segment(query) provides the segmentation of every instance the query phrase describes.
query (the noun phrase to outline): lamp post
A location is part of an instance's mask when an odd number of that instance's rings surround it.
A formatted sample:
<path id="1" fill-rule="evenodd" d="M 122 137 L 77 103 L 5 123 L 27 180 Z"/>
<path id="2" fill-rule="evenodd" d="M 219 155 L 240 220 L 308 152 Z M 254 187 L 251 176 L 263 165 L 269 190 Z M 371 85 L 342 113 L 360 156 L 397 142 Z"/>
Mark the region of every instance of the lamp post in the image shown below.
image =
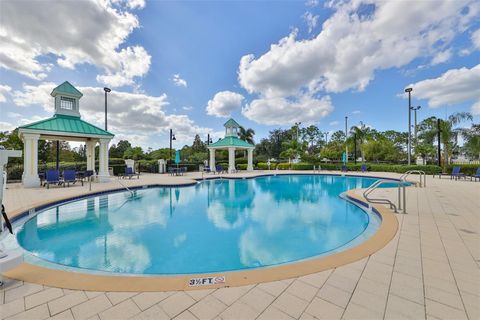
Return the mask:
<path id="1" fill-rule="evenodd" d="M 175 135 L 173 133 L 172 129 L 170 129 L 169 142 L 170 142 L 169 157 L 169 163 L 171 163 L 172 159 L 172 141 L 175 140 L 176 140 Z"/>
<path id="2" fill-rule="evenodd" d="M 415 146 L 416 148 L 418 143 L 417 136 L 417 110 L 421 109 L 421 106 L 416 106 L 418 107 L 412 107 L 412 109 L 414 112 L 414 138 Z"/>
<path id="3" fill-rule="evenodd" d="M 324 133 L 325 135 L 325 144 L 328 144 L 328 138 L 329 132 L 328 131 Z"/>
<path id="4" fill-rule="evenodd" d="M 105 97 L 105 131 L 107 131 L 107 93 L 111 92 L 111 89 L 106 87 L 104 87 Z"/>
<path id="5" fill-rule="evenodd" d="M 345 116 L 345 163 L 348 163 L 348 148 L 347 143 L 348 131 L 347 133 L 348 116 Z"/>
<path id="6" fill-rule="evenodd" d="M 411 109 L 412 111 L 411 102 L 411 93 L 413 89 L 411 88 L 407 88 L 406 87 L 405 92 L 408 93 L 408 136 L 407 149 L 407 153 L 408 165 L 412 164 L 411 163 Z"/>
<path id="7" fill-rule="evenodd" d="M 207 134 L 207 138 L 206 143 L 208 147 L 209 145 L 209 144 L 213 142 L 211 138 L 209 133 Z"/>

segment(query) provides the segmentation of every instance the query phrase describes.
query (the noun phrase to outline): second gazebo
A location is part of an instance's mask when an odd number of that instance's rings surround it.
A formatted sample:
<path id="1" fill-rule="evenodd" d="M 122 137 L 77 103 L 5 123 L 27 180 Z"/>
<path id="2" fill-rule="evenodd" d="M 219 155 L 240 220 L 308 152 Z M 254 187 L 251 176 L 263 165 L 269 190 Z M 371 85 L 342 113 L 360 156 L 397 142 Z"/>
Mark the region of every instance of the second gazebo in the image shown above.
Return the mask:
<path id="1" fill-rule="evenodd" d="M 255 147 L 254 145 L 242 140 L 238 137 L 238 131 L 240 126 L 234 119 L 230 119 L 224 124 L 225 130 L 225 137 L 222 139 L 208 146 L 210 154 L 210 159 L 209 164 L 212 171 L 216 171 L 215 160 L 215 150 L 228 150 L 229 154 L 229 161 L 228 172 L 230 173 L 235 172 L 235 150 L 248 150 L 248 158 L 247 171 L 253 171 L 253 151 Z"/>

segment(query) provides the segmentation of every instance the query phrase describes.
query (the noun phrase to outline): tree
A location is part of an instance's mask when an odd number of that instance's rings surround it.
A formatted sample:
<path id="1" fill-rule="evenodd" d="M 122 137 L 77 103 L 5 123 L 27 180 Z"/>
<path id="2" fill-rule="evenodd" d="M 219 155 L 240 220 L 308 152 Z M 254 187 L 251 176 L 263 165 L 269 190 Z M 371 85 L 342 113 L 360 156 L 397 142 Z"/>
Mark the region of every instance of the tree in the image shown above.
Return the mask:
<path id="1" fill-rule="evenodd" d="M 239 130 L 238 135 L 240 139 L 245 141 L 251 144 L 255 144 L 253 138 L 255 134 L 255 132 L 253 129 L 249 128 L 250 129 L 245 129 L 244 127 L 240 126 Z"/>
<path id="2" fill-rule="evenodd" d="M 314 125 L 310 125 L 309 127 L 305 128 L 305 137 L 309 145 L 308 146 L 308 150 L 309 154 L 313 154 L 318 152 L 319 146 L 320 148 L 323 143 L 323 139 L 322 141 L 323 134 L 319 129 L 319 128 Z"/>
<path id="3" fill-rule="evenodd" d="M 426 163 L 426 161 L 428 157 L 432 157 L 435 156 L 435 151 L 436 151 L 435 147 L 431 144 L 425 143 L 421 143 L 416 146 L 415 151 L 416 156 L 420 156 L 422 158 L 424 166 Z"/>
<path id="4" fill-rule="evenodd" d="M 351 135 L 356 135 L 356 139 L 359 143 L 360 151 L 361 151 L 362 161 L 365 161 L 365 153 L 363 148 L 363 144 L 368 140 L 366 139 L 370 139 L 372 134 L 372 129 L 361 121 L 359 125 L 355 126 L 353 126 L 350 130 Z"/>
<path id="5" fill-rule="evenodd" d="M 193 153 L 200 152 L 207 152 L 207 149 L 204 142 L 203 142 L 198 134 L 196 134 L 191 148 Z"/>
<path id="6" fill-rule="evenodd" d="M 478 158 L 479 161 L 480 159 L 480 124 L 472 124 L 471 128 L 463 129 L 461 131 L 462 136 L 465 141 L 464 148 L 467 154 L 473 158 Z"/>
<path id="7" fill-rule="evenodd" d="M 128 148 L 124 153 L 124 159 L 128 159 L 139 160 L 144 158 L 144 153 L 141 147 L 134 147 L 132 148 Z"/>
<path id="8" fill-rule="evenodd" d="M 125 140 L 120 140 L 115 146 L 115 144 L 110 147 L 109 152 L 109 157 L 114 158 L 124 158 L 124 155 L 125 151 L 132 147 L 129 141 Z"/>

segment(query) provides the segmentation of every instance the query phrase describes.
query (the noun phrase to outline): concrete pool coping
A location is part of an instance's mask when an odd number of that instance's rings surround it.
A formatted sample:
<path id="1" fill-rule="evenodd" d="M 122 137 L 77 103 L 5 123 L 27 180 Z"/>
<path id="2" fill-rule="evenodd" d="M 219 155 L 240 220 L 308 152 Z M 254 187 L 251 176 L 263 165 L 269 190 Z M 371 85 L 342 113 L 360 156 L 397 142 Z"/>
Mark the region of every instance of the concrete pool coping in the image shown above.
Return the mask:
<path id="1" fill-rule="evenodd" d="M 59 270 L 26 263 L 4 274 L 10 278 L 54 287 L 98 291 L 162 291 L 208 289 L 239 286 L 274 281 L 307 275 L 354 262 L 370 255 L 384 247 L 396 234 L 398 227 L 398 220 L 391 211 L 383 206 L 371 205 L 380 217 L 382 221 L 378 230 L 368 239 L 356 246 L 332 255 L 319 257 L 292 263 L 264 268 L 216 273 L 172 276 L 142 276 L 100 275 Z M 112 188 L 101 192 L 80 194 L 75 197 L 66 197 L 35 204 L 34 208 L 38 210 L 60 203 L 120 190 L 119 188 Z M 214 278 L 222 276 L 226 278 L 225 283 L 212 285 L 190 286 L 189 283 L 192 278 Z M 173 184 L 148 184 L 148 187 L 183 187 L 196 184 L 195 179 L 183 183 Z M 347 197 L 356 202 L 367 206 L 364 198 L 353 193 L 357 189 L 353 189 L 346 192 Z M 27 215 L 30 210 L 18 210 L 12 214 L 17 220 Z M 245 177 L 233 177 L 240 179 L 275 175 L 268 171 Z M 378 179 L 383 177 L 377 177 L 358 175 L 344 175 L 349 176 Z M 277 175 L 295 175 L 295 173 L 285 172 L 278 172 Z M 325 175 L 344 176 L 340 174 L 313 173 L 319 175 Z M 298 173 L 303 174 L 313 175 L 311 173 Z M 137 186 L 136 188 L 144 188 L 144 186 Z M 232 177 L 222 177 L 228 179 Z M 384 178 L 390 180 L 393 178 Z"/>

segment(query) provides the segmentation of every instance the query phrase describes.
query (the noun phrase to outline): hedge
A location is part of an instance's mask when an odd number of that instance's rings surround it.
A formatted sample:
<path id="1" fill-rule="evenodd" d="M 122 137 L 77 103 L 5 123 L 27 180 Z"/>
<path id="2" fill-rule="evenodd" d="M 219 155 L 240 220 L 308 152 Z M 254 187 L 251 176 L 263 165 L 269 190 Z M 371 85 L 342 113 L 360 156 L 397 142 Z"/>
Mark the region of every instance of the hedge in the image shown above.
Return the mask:
<path id="1" fill-rule="evenodd" d="M 461 168 L 460 172 L 467 175 L 474 175 L 479 167 L 480 167 L 480 164 L 450 164 L 452 165 L 447 165 L 444 172 L 450 174 L 452 171 L 453 167 L 459 166 Z"/>
<path id="2" fill-rule="evenodd" d="M 246 164 L 238 164 L 237 166 L 239 170 L 246 170 L 248 165 Z"/>
<path id="3" fill-rule="evenodd" d="M 268 164 L 264 162 L 260 162 L 257 164 L 257 168 L 261 170 L 268 170 Z M 272 170 L 276 169 L 277 165 L 277 163 L 271 163 L 270 165 L 270 169 Z"/>

